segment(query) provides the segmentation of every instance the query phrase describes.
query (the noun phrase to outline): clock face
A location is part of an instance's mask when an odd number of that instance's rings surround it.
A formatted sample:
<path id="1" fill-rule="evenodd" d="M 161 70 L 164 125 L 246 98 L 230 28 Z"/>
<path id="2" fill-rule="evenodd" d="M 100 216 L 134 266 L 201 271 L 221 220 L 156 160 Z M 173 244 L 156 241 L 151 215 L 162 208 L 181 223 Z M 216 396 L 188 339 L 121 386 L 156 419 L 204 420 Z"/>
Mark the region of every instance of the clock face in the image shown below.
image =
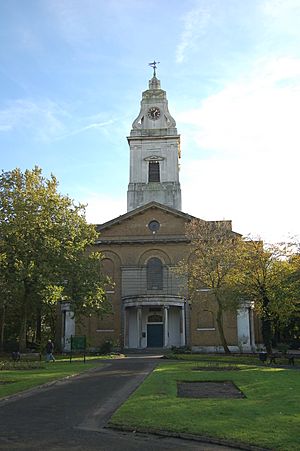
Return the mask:
<path id="1" fill-rule="evenodd" d="M 161 112 L 160 114 L 160 109 L 157 107 L 150 107 L 148 111 L 148 117 L 153 120 L 157 120 L 160 116 Z"/>

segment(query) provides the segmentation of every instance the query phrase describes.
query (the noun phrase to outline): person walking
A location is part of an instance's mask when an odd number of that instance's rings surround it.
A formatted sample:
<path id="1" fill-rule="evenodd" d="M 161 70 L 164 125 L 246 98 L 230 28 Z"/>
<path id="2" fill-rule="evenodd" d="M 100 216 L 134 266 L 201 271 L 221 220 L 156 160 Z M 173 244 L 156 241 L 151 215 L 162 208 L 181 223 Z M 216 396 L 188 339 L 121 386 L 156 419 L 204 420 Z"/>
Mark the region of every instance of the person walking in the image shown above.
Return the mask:
<path id="1" fill-rule="evenodd" d="M 55 362 L 55 359 L 53 355 L 54 347 L 54 346 L 53 342 L 49 339 L 46 346 L 46 361 L 48 362 L 52 361 Z"/>

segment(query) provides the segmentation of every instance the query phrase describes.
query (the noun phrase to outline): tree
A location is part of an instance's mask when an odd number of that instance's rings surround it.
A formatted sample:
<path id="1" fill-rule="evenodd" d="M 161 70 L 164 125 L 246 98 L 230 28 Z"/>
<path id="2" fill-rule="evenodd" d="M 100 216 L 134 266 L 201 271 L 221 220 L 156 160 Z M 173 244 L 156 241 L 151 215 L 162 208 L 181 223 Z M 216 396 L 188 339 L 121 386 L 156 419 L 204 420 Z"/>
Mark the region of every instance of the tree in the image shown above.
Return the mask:
<path id="1" fill-rule="evenodd" d="M 222 345 L 227 353 L 229 352 L 223 326 L 223 313 L 227 310 L 235 311 L 244 301 L 252 301 L 256 312 L 261 320 L 263 341 L 268 354 L 272 352 L 272 342 L 276 328 L 286 328 L 299 313 L 300 285 L 300 262 L 299 253 L 295 253 L 295 244 L 281 244 L 265 245 L 262 241 L 249 238 L 244 238 L 233 232 L 227 221 L 209 222 L 195 219 L 188 224 L 186 232 L 191 244 L 191 255 L 179 265 L 179 273 L 187 275 L 191 298 L 196 302 L 197 292 L 206 291 L 210 293 L 212 302 L 216 303 L 216 309 L 215 318 Z M 294 327 L 298 327 L 299 321 Z"/>
<path id="2" fill-rule="evenodd" d="M 294 300 L 294 307 L 292 313 L 286 322 L 280 329 L 280 334 L 283 339 L 290 344 L 292 348 L 300 348 L 300 251 L 300 244 L 298 241 L 296 251 L 289 260 L 291 267 L 291 272 L 289 276 L 289 282 L 291 285 L 292 292 L 292 296 Z"/>
<path id="3" fill-rule="evenodd" d="M 14 333 L 18 337 L 21 349 L 25 349 L 28 332 L 34 333 L 37 340 L 41 340 L 41 327 L 47 318 L 47 312 L 54 312 L 58 301 L 63 299 L 70 301 L 76 315 L 92 311 L 103 312 L 107 307 L 105 300 L 105 286 L 106 280 L 101 274 L 101 254 L 87 251 L 93 244 L 97 236 L 94 226 L 87 224 L 85 217 L 85 209 L 83 205 L 77 205 L 67 196 L 61 195 L 58 191 L 58 182 L 52 174 L 50 179 L 43 178 L 41 168 L 36 167 L 32 171 L 26 170 L 24 174 L 18 169 L 8 172 L 2 172 L 0 179 L 0 263 L 2 274 L 0 281 L 3 297 L 1 302 L 3 311 L 14 317 Z M 2 330 L 4 330 L 3 312 L 2 319 Z"/>
<path id="4" fill-rule="evenodd" d="M 242 242 L 241 253 L 242 258 L 239 259 L 239 274 L 236 288 L 239 296 L 247 298 L 255 303 L 255 310 L 257 311 L 262 322 L 262 333 L 264 345 L 268 353 L 272 353 L 272 341 L 276 325 L 283 325 L 287 323 L 293 315 L 297 307 L 297 300 L 299 296 L 293 280 L 295 271 L 293 264 L 292 250 L 290 245 L 276 244 L 264 246 L 262 241 L 247 239 Z"/>
<path id="5" fill-rule="evenodd" d="M 191 253 L 190 257 L 181 262 L 179 266 L 179 273 L 187 275 L 190 295 L 192 299 L 196 299 L 198 291 L 209 291 L 212 302 L 215 302 L 216 307 L 215 319 L 221 342 L 226 354 L 230 352 L 224 331 L 223 321 L 224 311 L 229 310 L 236 310 L 239 302 L 238 298 L 232 295 L 233 291 L 233 283 L 235 279 L 238 265 L 239 256 L 239 243 L 241 239 L 240 235 L 232 232 L 230 223 L 226 221 L 214 222 L 208 222 L 195 219 L 188 224 L 186 230 L 186 234 L 190 241 Z"/>

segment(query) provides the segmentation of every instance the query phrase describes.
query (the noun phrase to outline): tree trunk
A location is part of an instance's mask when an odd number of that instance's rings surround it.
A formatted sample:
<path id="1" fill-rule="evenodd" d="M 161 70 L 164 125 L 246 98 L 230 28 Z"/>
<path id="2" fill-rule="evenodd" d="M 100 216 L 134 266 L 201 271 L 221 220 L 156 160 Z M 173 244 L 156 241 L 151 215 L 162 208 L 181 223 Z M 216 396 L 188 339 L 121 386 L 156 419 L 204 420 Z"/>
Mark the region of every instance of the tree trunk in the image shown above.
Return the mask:
<path id="1" fill-rule="evenodd" d="M 42 306 L 38 305 L 36 315 L 36 342 L 40 348 L 42 336 L 41 329 L 42 318 L 41 317 L 41 307 Z"/>
<path id="2" fill-rule="evenodd" d="M 27 337 L 27 302 L 28 296 L 26 288 L 25 289 L 23 300 L 23 314 L 21 320 L 21 324 L 19 336 L 19 350 L 20 352 L 24 352 L 26 351 Z"/>
<path id="3" fill-rule="evenodd" d="M 268 354 L 272 354 L 272 340 L 273 336 L 272 331 L 272 321 L 269 316 L 269 312 L 268 311 L 270 302 L 268 297 L 265 294 L 263 297 L 263 306 L 264 314 L 262 320 L 262 333 L 264 345 Z"/>
<path id="4" fill-rule="evenodd" d="M 20 335 L 19 338 L 19 350 L 20 352 L 24 352 L 26 351 L 27 337 L 27 319 L 26 310 L 21 321 Z"/>
<path id="5" fill-rule="evenodd" d="M 6 311 L 5 304 L 4 302 L 2 311 L 1 328 L 1 335 L 0 348 L 0 352 L 3 352 L 4 350 L 4 339 L 5 321 L 5 315 Z"/>
<path id="6" fill-rule="evenodd" d="M 217 299 L 218 307 L 216 318 L 216 321 L 218 330 L 222 345 L 224 349 L 225 354 L 229 354 L 231 353 L 228 347 L 226 338 L 225 337 L 223 325 L 223 310 L 221 305 L 219 301 Z"/>
<path id="7" fill-rule="evenodd" d="M 264 319 L 262 319 L 262 334 L 264 345 L 268 354 L 272 354 L 272 323 L 270 319 L 266 318 Z"/>

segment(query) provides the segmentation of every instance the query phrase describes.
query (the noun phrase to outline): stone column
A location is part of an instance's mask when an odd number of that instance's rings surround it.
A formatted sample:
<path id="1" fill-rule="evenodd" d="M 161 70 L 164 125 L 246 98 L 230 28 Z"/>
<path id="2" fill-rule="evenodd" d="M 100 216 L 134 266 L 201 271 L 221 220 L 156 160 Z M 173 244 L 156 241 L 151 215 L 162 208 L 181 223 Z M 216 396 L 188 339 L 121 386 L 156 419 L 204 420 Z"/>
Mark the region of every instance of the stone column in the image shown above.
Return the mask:
<path id="1" fill-rule="evenodd" d="M 142 311 L 141 307 L 137 307 L 137 348 L 141 348 L 141 323 Z"/>
<path id="2" fill-rule="evenodd" d="M 124 348 L 127 348 L 128 346 L 128 339 L 127 330 L 128 324 L 127 313 L 127 309 L 124 305 L 122 310 L 123 320 L 123 344 Z"/>
<path id="3" fill-rule="evenodd" d="M 249 304 L 248 303 L 244 303 L 237 311 L 237 326 L 238 344 L 239 348 L 243 351 L 251 351 L 251 342 L 250 338 L 251 334 L 250 329 L 249 308 Z"/>
<path id="4" fill-rule="evenodd" d="M 184 304 L 183 304 L 180 310 L 180 314 L 181 318 L 180 317 L 181 327 L 181 338 L 180 336 L 181 342 L 181 346 L 186 346 L 186 339 L 185 322 L 185 308 Z"/>
<path id="5" fill-rule="evenodd" d="M 254 321 L 254 302 L 252 302 L 249 308 L 249 313 L 250 329 L 251 347 L 253 352 L 257 351 L 256 350 L 255 336 Z"/>
<path id="6" fill-rule="evenodd" d="M 164 342 L 163 346 L 166 347 L 168 347 L 169 337 L 169 326 L 168 322 L 169 318 L 168 319 L 169 306 L 164 306 Z"/>
<path id="7" fill-rule="evenodd" d="M 70 351 L 71 349 L 71 336 L 76 334 L 75 333 L 75 322 L 74 313 L 71 311 L 69 302 L 62 302 L 61 304 L 62 318 L 63 323 L 62 326 L 62 350 L 65 351 Z"/>

